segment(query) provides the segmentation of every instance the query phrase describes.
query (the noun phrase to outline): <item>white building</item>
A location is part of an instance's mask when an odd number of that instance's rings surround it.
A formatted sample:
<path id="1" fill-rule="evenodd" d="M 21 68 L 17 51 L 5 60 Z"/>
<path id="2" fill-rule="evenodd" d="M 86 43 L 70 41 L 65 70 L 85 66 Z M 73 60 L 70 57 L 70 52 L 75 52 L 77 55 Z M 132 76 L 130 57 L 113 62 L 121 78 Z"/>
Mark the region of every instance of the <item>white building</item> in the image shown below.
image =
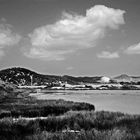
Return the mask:
<path id="1" fill-rule="evenodd" d="M 109 83 L 110 82 L 110 78 L 108 77 L 103 76 L 100 81 L 102 83 Z"/>

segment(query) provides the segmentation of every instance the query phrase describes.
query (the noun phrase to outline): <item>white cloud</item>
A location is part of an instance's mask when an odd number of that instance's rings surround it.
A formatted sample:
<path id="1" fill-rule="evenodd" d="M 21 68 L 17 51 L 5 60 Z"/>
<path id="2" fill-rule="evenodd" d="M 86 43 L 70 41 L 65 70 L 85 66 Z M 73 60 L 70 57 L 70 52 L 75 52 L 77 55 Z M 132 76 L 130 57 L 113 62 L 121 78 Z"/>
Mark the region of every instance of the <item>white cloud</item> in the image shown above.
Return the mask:
<path id="1" fill-rule="evenodd" d="M 0 24 L 0 56 L 4 56 L 4 49 L 6 49 L 6 48 L 14 45 L 18 43 L 19 42 L 21 38 L 20 35 L 19 35 L 15 33 L 11 30 L 11 26 L 8 24 Z"/>
<path id="2" fill-rule="evenodd" d="M 129 47 L 125 50 L 125 53 L 130 54 L 140 54 L 140 43 L 133 45 Z"/>
<path id="3" fill-rule="evenodd" d="M 123 16 L 125 12 L 125 11 L 117 9 L 109 8 L 105 6 L 101 5 L 97 5 L 87 10 L 85 16 L 79 15 L 72 15 L 68 13 L 63 13 L 62 18 L 63 19 L 61 19 L 55 23 L 50 25 L 47 25 L 37 28 L 31 33 L 29 35 L 31 42 L 31 47 L 29 47 L 25 53 L 26 56 L 33 58 L 37 58 L 45 60 L 64 60 L 67 55 L 67 54 L 75 52 L 78 50 L 83 49 L 90 48 L 95 46 L 97 40 L 103 38 L 105 34 L 107 28 L 112 29 L 118 29 L 120 24 L 124 24 L 124 20 Z"/>
<path id="4" fill-rule="evenodd" d="M 100 58 L 111 59 L 115 58 L 119 58 L 119 56 L 118 52 L 112 52 L 104 51 L 99 54 L 97 54 L 97 57 Z"/>
<path id="5" fill-rule="evenodd" d="M 10 46 L 14 45 L 18 43 L 21 37 L 19 37 L 21 36 L 15 33 L 7 26 L 3 24 L 0 24 L 0 48 L 7 47 L 5 46 Z"/>

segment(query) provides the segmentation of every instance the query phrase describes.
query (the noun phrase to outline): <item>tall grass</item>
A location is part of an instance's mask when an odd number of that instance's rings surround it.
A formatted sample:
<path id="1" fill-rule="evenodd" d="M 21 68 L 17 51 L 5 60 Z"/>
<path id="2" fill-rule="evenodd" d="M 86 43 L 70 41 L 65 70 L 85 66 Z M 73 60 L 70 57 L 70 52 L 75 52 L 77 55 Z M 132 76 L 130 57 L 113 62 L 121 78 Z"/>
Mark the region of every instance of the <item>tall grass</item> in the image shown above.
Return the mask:
<path id="1" fill-rule="evenodd" d="M 0 139 L 4 139 L 2 138 L 8 139 L 9 136 L 11 140 L 18 138 L 18 140 L 22 139 L 33 140 L 41 140 L 45 139 L 50 140 L 100 140 L 139 140 L 140 138 L 140 116 L 138 115 L 130 115 L 114 112 L 107 112 L 101 111 L 103 112 L 85 111 L 69 111 L 63 115 L 57 116 L 49 116 L 47 119 L 43 120 L 39 119 L 30 121 L 24 120 L 19 120 L 16 122 L 13 121 L 12 118 L 5 118 L 0 120 Z"/>
<path id="2" fill-rule="evenodd" d="M 7 117 L 16 117 L 16 118 L 20 116 L 25 117 L 37 117 L 41 116 L 45 117 L 49 115 L 58 115 L 63 114 L 68 111 L 73 110 L 95 110 L 95 106 L 87 103 L 81 103 L 69 101 L 59 100 L 37 100 L 31 99 L 25 100 L 21 99 L 23 100 L 13 100 L 13 102 L 8 102 L 8 101 L 1 104 L 0 105 L 0 118 Z"/>

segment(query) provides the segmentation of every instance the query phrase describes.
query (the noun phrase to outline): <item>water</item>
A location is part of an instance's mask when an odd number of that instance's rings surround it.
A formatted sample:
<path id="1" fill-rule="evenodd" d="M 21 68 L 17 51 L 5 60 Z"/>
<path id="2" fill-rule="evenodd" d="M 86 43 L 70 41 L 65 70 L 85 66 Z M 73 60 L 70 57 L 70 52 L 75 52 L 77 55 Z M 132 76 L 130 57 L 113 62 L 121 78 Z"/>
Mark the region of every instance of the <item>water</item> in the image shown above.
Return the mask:
<path id="1" fill-rule="evenodd" d="M 140 91 L 136 90 L 97 90 L 76 90 L 78 91 L 70 90 L 57 90 L 49 91 L 51 90 L 46 90 L 41 93 L 40 93 L 32 95 L 32 96 L 36 96 L 39 99 L 62 99 L 72 101 L 81 102 L 85 102 L 90 103 L 95 105 L 96 112 L 97 111 L 102 111 L 100 110 L 111 111 L 117 111 L 125 113 L 134 114 L 140 114 Z"/>

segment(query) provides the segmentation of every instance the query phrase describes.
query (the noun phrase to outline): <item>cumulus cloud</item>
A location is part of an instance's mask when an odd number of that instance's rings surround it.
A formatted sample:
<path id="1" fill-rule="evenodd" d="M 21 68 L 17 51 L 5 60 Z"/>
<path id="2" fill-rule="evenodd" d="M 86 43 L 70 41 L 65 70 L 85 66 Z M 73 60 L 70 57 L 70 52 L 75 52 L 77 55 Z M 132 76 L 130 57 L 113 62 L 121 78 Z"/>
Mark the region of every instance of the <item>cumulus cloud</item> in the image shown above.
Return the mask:
<path id="1" fill-rule="evenodd" d="M 55 23 L 54 24 L 42 26 L 37 28 L 31 33 L 29 35 L 31 46 L 26 50 L 25 54 L 27 57 L 43 59 L 44 60 L 64 60 L 67 55 L 71 53 L 73 53 L 81 49 L 84 49 L 94 47 L 96 44 L 97 40 L 103 38 L 107 29 L 118 29 L 120 25 L 125 24 L 124 19 L 123 14 L 124 16 L 125 11 L 119 9 L 115 9 L 107 7 L 103 5 L 97 5 L 87 10 L 85 16 L 81 15 L 74 15 L 64 12 L 61 19 Z"/>
<path id="2" fill-rule="evenodd" d="M 10 46 L 12 46 L 18 43 L 19 42 L 21 37 L 19 37 L 21 36 L 15 33 L 11 30 L 11 26 L 8 24 L 0 24 L 0 56 L 4 56 L 4 49 L 5 49 Z"/>
<path id="3" fill-rule="evenodd" d="M 129 47 L 125 50 L 125 53 L 130 54 L 140 54 L 140 43 L 133 45 Z"/>
<path id="4" fill-rule="evenodd" d="M 97 54 L 97 57 L 100 58 L 111 59 L 115 58 L 119 58 L 119 56 L 118 52 L 112 52 L 104 51 L 99 54 Z"/>

